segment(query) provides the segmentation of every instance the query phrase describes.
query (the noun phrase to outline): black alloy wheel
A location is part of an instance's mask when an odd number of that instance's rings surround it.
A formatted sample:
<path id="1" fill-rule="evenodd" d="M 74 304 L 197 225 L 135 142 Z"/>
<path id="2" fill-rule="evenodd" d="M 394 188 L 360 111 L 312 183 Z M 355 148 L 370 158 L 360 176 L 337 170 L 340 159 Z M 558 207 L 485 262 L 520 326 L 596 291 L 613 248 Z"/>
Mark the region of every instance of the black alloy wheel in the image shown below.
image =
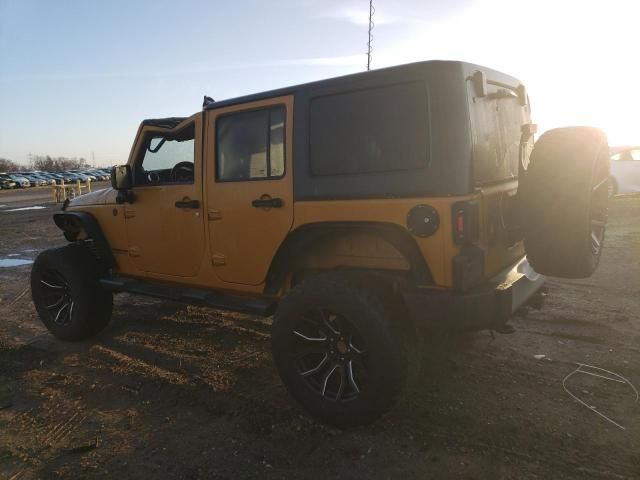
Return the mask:
<path id="1" fill-rule="evenodd" d="M 99 281 L 100 271 L 99 263 L 83 244 L 75 243 L 66 246 L 41 252 L 35 260 L 31 273 L 31 290 L 33 301 L 41 321 L 53 335 L 62 340 L 75 341 L 91 337 L 106 327 L 110 319 L 113 306 L 113 294 L 102 287 Z"/>
<path id="2" fill-rule="evenodd" d="M 296 365 L 298 372 L 315 392 L 323 399 L 343 402 L 352 400 L 360 396 L 360 388 L 364 386 L 370 373 L 370 366 L 367 361 L 367 352 L 364 348 L 361 337 L 354 326 L 343 317 L 322 309 L 306 312 L 297 323 L 291 333 L 295 344 Z"/>
<path id="3" fill-rule="evenodd" d="M 39 281 L 41 285 L 42 295 L 45 305 L 45 309 L 51 322 L 58 325 L 70 325 L 73 314 L 74 302 L 69 285 L 59 272 L 52 270 L 48 270 Z"/>
<path id="4" fill-rule="evenodd" d="M 348 276 L 338 273 L 326 273 L 313 276 L 296 285 L 279 303 L 272 327 L 272 351 L 275 364 L 284 384 L 292 396 L 308 411 L 321 420 L 341 428 L 370 423 L 390 409 L 403 389 L 407 376 L 408 357 L 407 349 L 386 301 L 370 287 L 351 280 Z"/>

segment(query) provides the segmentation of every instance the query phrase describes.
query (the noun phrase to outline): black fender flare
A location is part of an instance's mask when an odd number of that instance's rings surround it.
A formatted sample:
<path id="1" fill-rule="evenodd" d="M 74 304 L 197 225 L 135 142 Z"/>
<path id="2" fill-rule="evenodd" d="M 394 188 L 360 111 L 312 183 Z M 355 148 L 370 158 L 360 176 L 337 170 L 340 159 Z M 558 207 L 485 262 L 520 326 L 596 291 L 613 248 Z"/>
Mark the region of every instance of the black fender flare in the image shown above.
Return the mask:
<path id="1" fill-rule="evenodd" d="M 91 250 L 105 270 L 109 269 L 116 266 L 116 262 L 108 242 L 102 230 L 94 216 L 85 212 L 72 212 L 66 211 L 62 213 L 57 213 L 53 215 L 53 219 L 56 226 L 62 230 L 66 239 L 71 242 L 82 240 L 91 240 L 93 244 Z M 88 239 L 79 239 L 78 236 L 83 229 Z"/>
<path id="2" fill-rule="evenodd" d="M 411 275 L 415 283 L 419 285 L 433 284 L 432 274 L 415 240 L 407 230 L 395 224 L 371 222 L 321 222 L 301 226 L 289 234 L 282 243 L 272 261 L 267 275 L 264 293 L 268 295 L 276 295 L 285 281 L 288 273 L 307 253 L 313 246 L 317 242 L 328 236 L 335 236 L 344 233 L 372 233 L 379 236 L 389 243 L 405 257 L 411 267 Z"/>

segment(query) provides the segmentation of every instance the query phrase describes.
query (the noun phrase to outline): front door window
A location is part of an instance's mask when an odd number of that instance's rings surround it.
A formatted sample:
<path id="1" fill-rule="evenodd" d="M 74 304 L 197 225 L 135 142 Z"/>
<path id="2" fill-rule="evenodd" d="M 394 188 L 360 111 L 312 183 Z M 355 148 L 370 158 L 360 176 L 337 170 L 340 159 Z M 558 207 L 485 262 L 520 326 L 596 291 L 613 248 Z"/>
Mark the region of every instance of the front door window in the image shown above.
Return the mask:
<path id="1" fill-rule="evenodd" d="M 195 132 L 194 123 L 177 132 L 167 133 L 160 133 L 150 132 L 145 136 L 144 151 L 141 161 L 136 172 L 136 185 L 159 185 L 181 183 L 194 183 L 194 163 L 195 147 L 194 136 Z"/>

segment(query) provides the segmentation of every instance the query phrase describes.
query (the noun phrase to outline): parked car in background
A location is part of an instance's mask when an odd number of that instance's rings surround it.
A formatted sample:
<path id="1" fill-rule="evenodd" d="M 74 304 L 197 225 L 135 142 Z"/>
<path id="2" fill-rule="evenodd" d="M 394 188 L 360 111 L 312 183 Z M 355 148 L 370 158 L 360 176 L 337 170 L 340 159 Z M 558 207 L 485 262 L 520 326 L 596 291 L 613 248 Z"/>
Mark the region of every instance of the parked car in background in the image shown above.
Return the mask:
<path id="1" fill-rule="evenodd" d="M 34 178 L 38 180 L 40 186 L 44 186 L 51 185 L 55 184 L 55 181 L 53 179 L 46 177 L 40 172 L 35 171 L 33 172 L 29 172 L 29 176 Z"/>
<path id="2" fill-rule="evenodd" d="M 103 171 L 104 170 L 96 169 L 91 169 L 86 172 L 96 177 L 97 182 L 98 181 L 104 181 L 109 180 L 110 176 Z"/>
<path id="3" fill-rule="evenodd" d="M 29 187 L 33 187 L 37 186 L 37 182 L 33 179 L 29 178 L 25 173 L 21 172 L 15 172 L 15 176 L 16 175 L 25 179 L 29 182 Z"/>
<path id="4" fill-rule="evenodd" d="M 11 189 L 16 188 L 16 183 L 8 174 L 4 173 L 0 173 L 0 189 Z"/>
<path id="5" fill-rule="evenodd" d="M 19 188 L 28 188 L 31 186 L 31 182 L 28 179 L 21 175 L 12 173 L 7 175 L 16 183 L 16 187 Z"/>
<path id="6" fill-rule="evenodd" d="M 29 180 L 31 188 L 32 187 L 40 186 L 44 186 L 48 183 L 47 181 L 43 179 L 38 177 L 37 175 L 32 172 L 17 172 L 17 174 L 18 174 Z"/>
<path id="7" fill-rule="evenodd" d="M 88 168 L 86 169 L 77 169 L 61 171 L 26 171 L 6 173 L 0 173 L 0 189 L 23 188 L 29 187 L 54 185 L 63 183 L 71 183 L 93 181 L 108 181 L 110 178 L 110 169 L 104 168 Z"/>
<path id="8" fill-rule="evenodd" d="M 110 180 L 111 176 L 111 174 L 110 169 L 102 169 L 100 170 L 103 174 L 106 181 Z"/>
<path id="9" fill-rule="evenodd" d="M 45 179 L 44 179 L 37 175 L 31 173 L 23 175 L 31 182 L 32 187 L 33 186 L 45 186 L 49 184 L 49 182 Z"/>
<path id="10" fill-rule="evenodd" d="M 0 174 L 0 188 L 4 189 L 32 187 L 54 185 L 59 185 L 63 182 L 66 183 L 87 182 L 88 180 L 94 182 L 101 182 L 108 181 L 111 177 L 111 170 L 107 168 L 88 168 L 82 169 L 64 170 L 52 172 L 46 172 L 38 170 L 27 172 L 18 172 L 4 173 Z"/>
<path id="11" fill-rule="evenodd" d="M 90 176 L 86 174 L 76 170 L 70 170 L 66 172 L 76 178 L 76 182 L 78 180 L 82 182 L 91 181 L 93 180 Z"/>
<path id="12" fill-rule="evenodd" d="M 62 172 L 57 172 L 57 176 L 58 175 L 63 179 L 65 183 L 74 183 L 78 181 L 82 181 L 83 179 L 79 176 L 73 173 L 71 173 L 67 171 L 60 171 Z"/>
<path id="13" fill-rule="evenodd" d="M 56 181 L 56 184 L 60 184 L 64 181 L 63 180 L 66 182 L 61 174 L 57 172 L 46 172 L 46 175 L 50 176 L 52 178 Z"/>
<path id="14" fill-rule="evenodd" d="M 640 192 L 640 146 L 625 146 L 623 147 L 612 147 L 610 150 L 611 158 L 611 162 L 609 186 L 609 196 L 610 198 L 618 194 Z"/>
<path id="15" fill-rule="evenodd" d="M 46 172 L 37 172 L 38 176 L 39 176 L 44 179 L 47 180 L 49 185 L 55 185 L 60 182 L 52 175 Z"/>
<path id="16" fill-rule="evenodd" d="M 33 171 L 32 174 L 33 175 L 41 179 L 46 181 L 47 185 L 53 185 L 56 183 L 54 178 L 50 176 L 45 172 L 41 171 Z"/>
<path id="17" fill-rule="evenodd" d="M 87 173 L 87 171 L 78 169 L 73 169 L 75 170 L 69 170 L 68 172 L 81 178 L 81 181 L 85 181 L 89 180 L 94 181 L 97 179 L 94 175 Z"/>

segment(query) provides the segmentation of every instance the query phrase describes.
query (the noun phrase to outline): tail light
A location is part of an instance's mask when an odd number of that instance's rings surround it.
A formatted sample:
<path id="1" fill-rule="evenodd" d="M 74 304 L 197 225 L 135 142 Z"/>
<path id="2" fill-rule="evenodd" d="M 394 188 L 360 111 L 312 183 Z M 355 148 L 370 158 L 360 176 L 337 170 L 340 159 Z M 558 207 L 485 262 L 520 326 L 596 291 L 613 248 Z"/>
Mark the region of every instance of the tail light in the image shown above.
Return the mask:
<path id="1" fill-rule="evenodd" d="M 452 215 L 453 239 L 456 244 L 463 245 L 471 245 L 476 244 L 479 240 L 479 206 L 477 201 L 455 202 L 452 207 Z"/>

